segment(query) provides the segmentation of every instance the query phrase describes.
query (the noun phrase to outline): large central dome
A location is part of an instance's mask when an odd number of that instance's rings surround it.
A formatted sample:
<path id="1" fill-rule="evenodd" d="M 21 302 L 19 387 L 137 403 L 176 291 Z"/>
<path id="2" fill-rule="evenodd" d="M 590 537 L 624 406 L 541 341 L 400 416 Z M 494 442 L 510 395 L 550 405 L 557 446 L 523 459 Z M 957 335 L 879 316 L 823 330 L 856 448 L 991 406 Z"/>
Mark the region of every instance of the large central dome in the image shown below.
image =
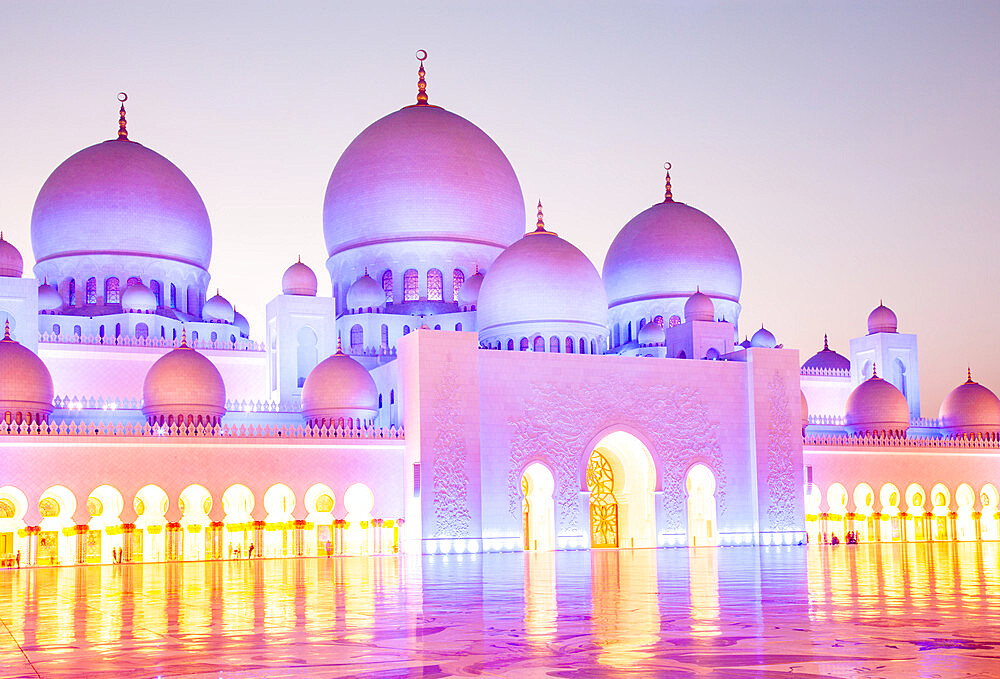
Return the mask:
<path id="1" fill-rule="evenodd" d="M 200 195 L 187 177 L 168 159 L 136 142 L 116 139 L 85 148 L 64 161 L 48 178 L 37 197 L 32 215 L 31 234 L 35 259 L 40 264 L 55 259 L 87 255 L 131 255 L 176 261 L 207 270 L 212 253 L 212 235 L 208 214 Z"/>
<path id="2" fill-rule="evenodd" d="M 524 234 L 525 214 L 521 189 L 510 162 L 491 138 L 471 122 L 442 108 L 428 105 L 413 105 L 390 114 L 367 127 L 343 153 L 329 180 L 324 203 L 324 236 L 330 256 L 353 247 L 398 241 L 431 240 L 489 244 L 503 249 Z"/>

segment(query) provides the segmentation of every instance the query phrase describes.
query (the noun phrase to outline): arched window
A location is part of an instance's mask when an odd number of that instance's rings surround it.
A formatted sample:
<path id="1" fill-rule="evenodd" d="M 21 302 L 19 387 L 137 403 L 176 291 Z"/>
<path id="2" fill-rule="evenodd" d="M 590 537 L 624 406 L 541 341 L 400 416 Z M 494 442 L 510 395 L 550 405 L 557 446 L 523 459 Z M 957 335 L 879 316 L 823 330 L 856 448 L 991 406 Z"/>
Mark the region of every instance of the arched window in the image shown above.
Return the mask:
<path id="1" fill-rule="evenodd" d="M 161 339 L 165 339 L 165 327 L 161 325 L 160 328 L 160 337 Z"/>
<path id="2" fill-rule="evenodd" d="M 659 326 L 660 328 L 664 328 L 665 323 L 664 319 L 662 315 L 658 315 L 654 317 L 653 322 Z"/>
<path id="3" fill-rule="evenodd" d="M 76 294 L 75 279 L 69 279 L 67 285 L 67 293 L 66 297 L 68 298 L 70 306 L 76 306 Z"/>
<path id="4" fill-rule="evenodd" d="M 142 282 L 140 277 L 129 277 L 127 280 L 126 289 L 131 286 L 141 284 Z"/>
<path id="5" fill-rule="evenodd" d="M 415 301 L 419 300 L 419 281 L 418 272 L 414 269 L 409 269 L 404 272 L 404 302 L 411 301 Z"/>
<path id="6" fill-rule="evenodd" d="M 513 351 L 514 349 L 514 341 L 513 339 L 509 339 L 507 343 L 507 350 L 509 351 Z"/>
<path id="7" fill-rule="evenodd" d="M 150 283 L 150 289 L 154 296 L 156 300 L 157 307 L 162 307 L 162 291 L 160 282 L 153 279 Z"/>
<path id="8" fill-rule="evenodd" d="M 233 345 L 236 343 L 236 336 L 233 334 L 231 334 L 230 339 L 230 344 L 234 344 Z"/>
<path id="9" fill-rule="evenodd" d="M 646 320 L 647 319 L 643 318 L 638 321 L 638 329 L 640 332 L 646 323 Z"/>
<path id="10" fill-rule="evenodd" d="M 464 273 L 461 269 L 455 268 L 453 271 L 453 301 L 458 301 L 460 290 L 465 281 Z"/>
<path id="11" fill-rule="evenodd" d="M 388 351 L 389 345 L 389 332 L 388 325 L 382 323 L 381 328 L 381 347 L 383 351 Z"/>
<path id="12" fill-rule="evenodd" d="M 121 325 L 120 323 L 116 323 L 115 330 L 115 337 L 117 338 L 121 336 Z"/>
<path id="13" fill-rule="evenodd" d="M 431 301 L 443 301 L 443 275 L 441 271 L 437 269 L 430 269 L 427 273 L 427 298 Z"/>
<path id="14" fill-rule="evenodd" d="M 544 338 L 540 336 L 536 336 L 533 340 L 532 347 L 533 352 L 545 352 L 545 342 Z"/>
<path id="15" fill-rule="evenodd" d="M 581 354 L 585 354 L 586 352 L 586 341 L 584 338 L 580 338 L 579 343 L 579 353 Z"/>
<path id="16" fill-rule="evenodd" d="M 53 335 L 57 335 L 57 336 L 61 334 L 61 328 L 59 324 L 53 324 L 52 329 L 52 331 Z"/>
<path id="17" fill-rule="evenodd" d="M 567 337 L 565 341 L 565 351 L 570 354 L 574 353 L 574 341 L 572 337 Z"/>
<path id="18" fill-rule="evenodd" d="M 356 324 L 351 327 L 350 334 L 350 347 L 352 353 L 361 353 L 364 347 L 364 332 L 363 328 L 360 324 Z"/>
<path id="19" fill-rule="evenodd" d="M 528 338 L 524 337 L 522 337 L 520 341 L 520 351 L 526 351 L 529 347 L 529 342 Z"/>
<path id="20" fill-rule="evenodd" d="M 403 325 L 403 336 L 407 335 L 411 332 L 411 328 L 407 325 Z"/>
<path id="21" fill-rule="evenodd" d="M 385 294 L 385 301 L 388 303 L 392 303 L 393 299 L 393 278 L 391 270 L 386 270 L 382 276 L 382 287 Z"/>
<path id="22" fill-rule="evenodd" d="M 379 409 L 383 408 L 383 396 L 380 392 L 379 397 L 378 407 Z"/>
<path id="23" fill-rule="evenodd" d="M 149 335 L 149 329 L 147 324 L 143 323 L 138 323 L 135 327 L 134 334 L 137 339 L 147 339 Z"/>
<path id="24" fill-rule="evenodd" d="M 78 337 L 78 338 L 82 336 L 82 327 L 79 325 L 75 325 L 73 331 L 74 336 Z"/>
<path id="25" fill-rule="evenodd" d="M 394 390 L 391 390 L 390 393 L 390 405 L 393 405 L 395 402 L 394 394 Z"/>
<path id="26" fill-rule="evenodd" d="M 621 345 L 621 329 L 619 323 L 615 323 L 613 330 L 613 345 L 616 347 Z"/>
<path id="27" fill-rule="evenodd" d="M 86 284 L 86 291 L 85 304 L 97 304 L 97 285 L 95 276 L 87 279 Z"/>
<path id="28" fill-rule="evenodd" d="M 297 332 L 297 386 L 300 388 L 304 385 L 306 378 L 318 362 L 317 335 L 309 326 L 304 326 Z"/>
<path id="29" fill-rule="evenodd" d="M 440 324 L 436 324 L 434 329 L 437 330 L 441 330 L 441 328 Z"/>
<path id="30" fill-rule="evenodd" d="M 681 317 L 675 314 L 670 317 L 668 323 L 671 328 L 675 327 L 681 324 Z"/>
<path id="31" fill-rule="evenodd" d="M 120 298 L 119 279 L 116 277 L 111 277 L 106 279 L 104 288 L 105 302 L 108 304 L 120 303 Z"/>
<path id="32" fill-rule="evenodd" d="M 632 321 L 628 321 L 626 328 L 626 340 L 625 338 L 626 343 L 631 342 L 632 338 Z"/>
<path id="33" fill-rule="evenodd" d="M 170 307 L 177 310 L 177 290 L 175 284 L 171 283 L 170 286 Z"/>
<path id="34" fill-rule="evenodd" d="M 549 342 L 549 353 L 560 353 L 561 344 L 559 338 L 555 336 L 551 336 Z"/>
<path id="35" fill-rule="evenodd" d="M 455 324 L 455 331 L 459 332 L 462 331 L 463 328 L 463 324 L 460 322 Z"/>
<path id="36" fill-rule="evenodd" d="M 172 340 L 176 340 L 177 338 L 177 330 L 175 327 L 172 331 Z"/>
<path id="37" fill-rule="evenodd" d="M 196 342 L 199 338 L 199 334 L 198 331 L 193 331 L 192 334 L 192 341 Z"/>
<path id="38" fill-rule="evenodd" d="M 590 350 L 591 354 L 597 354 L 597 349 L 596 340 L 591 339 L 591 348 Z"/>
<path id="39" fill-rule="evenodd" d="M 214 343 L 218 340 L 218 335 L 216 331 L 212 331 L 210 338 L 210 341 Z"/>

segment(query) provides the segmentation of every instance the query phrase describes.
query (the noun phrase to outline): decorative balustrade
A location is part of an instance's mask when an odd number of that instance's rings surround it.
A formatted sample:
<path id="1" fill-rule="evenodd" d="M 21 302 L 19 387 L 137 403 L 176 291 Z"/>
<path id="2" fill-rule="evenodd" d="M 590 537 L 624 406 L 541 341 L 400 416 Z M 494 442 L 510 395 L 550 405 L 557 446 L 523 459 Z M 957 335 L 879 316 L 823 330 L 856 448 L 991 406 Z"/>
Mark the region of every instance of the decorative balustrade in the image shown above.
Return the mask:
<path id="1" fill-rule="evenodd" d="M 842 415 L 815 414 L 809 414 L 808 421 L 810 425 L 833 426 L 846 426 L 846 417 Z M 911 418 L 910 427 L 933 428 L 938 428 L 942 426 L 940 420 L 936 418 L 921 417 L 923 418 Z"/>
<path id="2" fill-rule="evenodd" d="M 112 337 L 102 337 L 90 335 L 62 334 L 57 335 L 48 332 L 44 332 L 39 334 L 39 342 L 44 343 L 119 346 L 165 348 L 178 348 L 181 344 L 181 339 L 171 339 L 155 337 L 139 338 L 126 336 Z M 215 349 L 220 350 L 262 352 L 266 350 L 264 343 L 242 338 L 235 343 L 225 340 L 211 341 L 187 337 L 187 346 L 197 349 Z"/>
<path id="3" fill-rule="evenodd" d="M 78 410 L 140 410 L 142 406 L 142 400 L 137 398 L 76 397 L 68 395 L 53 398 L 53 404 L 56 409 Z M 271 401 L 255 400 L 241 400 L 231 399 L 226 402 L 226 412 L 243 413 L 299 413 L 301 409 L 300 401 L 296 399 L 281 403 Z"/>
<path id="4" fill-rule="evenodd" d="M 140 437 L 211 437 L 321 439 L 367 439 L 404 440 L 404 430 L 400 427 L 328 427 L 301 425 L 266 426 L 242 425 L 159 425 L 124 423 L 63 422 L 59 423 L 0 423 L 0 435 L 75 436 Z"/>
<path id="5" fill-rule="evenodd" d="M 846 378 L 850 377 L 850 369 L 822 368 L 808 368 L 804 367 L 800 369 L 800 375 L 804 376 L 827 377 L 839 377 Z"/>

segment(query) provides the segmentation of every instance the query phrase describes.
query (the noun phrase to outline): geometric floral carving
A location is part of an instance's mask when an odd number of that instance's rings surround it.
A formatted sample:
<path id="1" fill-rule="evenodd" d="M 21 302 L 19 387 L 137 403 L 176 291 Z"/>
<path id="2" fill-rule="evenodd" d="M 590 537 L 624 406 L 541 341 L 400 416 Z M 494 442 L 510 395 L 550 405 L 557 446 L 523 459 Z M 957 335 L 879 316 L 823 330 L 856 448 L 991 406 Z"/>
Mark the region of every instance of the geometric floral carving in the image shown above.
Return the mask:
<path id="1" fill-rule="evenodd" d="M 789 412 L 789 403 L 784 379 L 776 369 L 769 383 L 769 412 L 767 485 L 768 495 L 768 504 L 767 511 L 771 530 L 779 531 L 796 529 L 796 507 L 798 503 L 795 480 L 798 476 L 795 472 L 792 424 Z"/>
<path id="2" fill-rule="evenodd" d="M 521 511 L 520 476 L 525 466 L 536 461 L 546 464 L 555 476 L 556 525 L 558 534 L 585 534 L 580 514 L 581 464 L 591 456 L 587 444 L 602 430 L 619 427 L 640 432 L 650 444 L 650 453 L 662 473 L 663 528 L 671 532 L 684 532 L 684 478 L 688 468 L 699 461 L 706 464 L 715 475 L 717 508 L 719 517 L 725 514 L 727 483 L 718 437 L 719 424 L 710 420 L 708 405 L 697 388 L 656 383 L 625 389 L 619 380 L 607 377 L 587 379 L 576 383 L 533 382 L 526 391 L 521 415 L 508 420 L 514 429 L 508 471 L 508 497 L 511 516 L 518 517 Z"/>
<path id="3" fill-rule="evenodd" d="M 464 383 L 460 380 L 450 353 L 445 356 L 444 363 L 435 392 L 436 398 L 431 401 L 432 409 L 431 420 L 437 433 L 433 445 L 433 488 L 435 520 L 434 533 L 435 537 L 469 537 L 471 524 L 468 492 L 469 480 L 467 470 L 467 445 L 462 429 L 465 420 Z"/>

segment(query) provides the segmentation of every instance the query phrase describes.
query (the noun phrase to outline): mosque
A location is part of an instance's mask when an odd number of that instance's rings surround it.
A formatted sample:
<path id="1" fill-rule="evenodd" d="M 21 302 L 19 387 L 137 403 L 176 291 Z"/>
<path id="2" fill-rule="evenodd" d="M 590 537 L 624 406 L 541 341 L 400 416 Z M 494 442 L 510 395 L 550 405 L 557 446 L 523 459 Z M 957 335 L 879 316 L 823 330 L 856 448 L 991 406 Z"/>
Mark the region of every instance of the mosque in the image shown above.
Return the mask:
<path id="1" fill-rule="evenodd" d="M 253 556 L 426 553 L 803 543 L 856 532 L 863 541 L 999 540 L 1000 399 L 970 376 L 946 397 L 936 419 L 921 414 L 917 336 L 899 331 L 895 314 L 880 303 L 843 355 L 826 346 L 803 362 L 763 327 L 740 343 L 742 269 L 737 249 L 725 230 L 706 213 L 674 199 L 668 171 L 664 199 L 645 207 L 614 236 L 602 271 L 546 223 L 539 203 L 534 227 L 526 229 L 524 198 L 511 162 L 485 132 L 464 118 L 429 102 L 422 58 L 416 102 L 375 121 L 357 136 L 334 165 L 324 198 L 323 224 L 332 297 L 317 295 L 317 274 L 300 261 L 290 264 L 265 309 L 265 327 L 256 329 L 210 283 L 213 233 L 204 201 L 183 172 L 162 155 L 129 137 L 123 94 L 117 135 L 73 154 L 53 171 L 38 193 L 31 219 L 32 276 L 26 276 L 18 244 L 0 240 L 0 558 L 36 565 L 214 559 Z"/>

